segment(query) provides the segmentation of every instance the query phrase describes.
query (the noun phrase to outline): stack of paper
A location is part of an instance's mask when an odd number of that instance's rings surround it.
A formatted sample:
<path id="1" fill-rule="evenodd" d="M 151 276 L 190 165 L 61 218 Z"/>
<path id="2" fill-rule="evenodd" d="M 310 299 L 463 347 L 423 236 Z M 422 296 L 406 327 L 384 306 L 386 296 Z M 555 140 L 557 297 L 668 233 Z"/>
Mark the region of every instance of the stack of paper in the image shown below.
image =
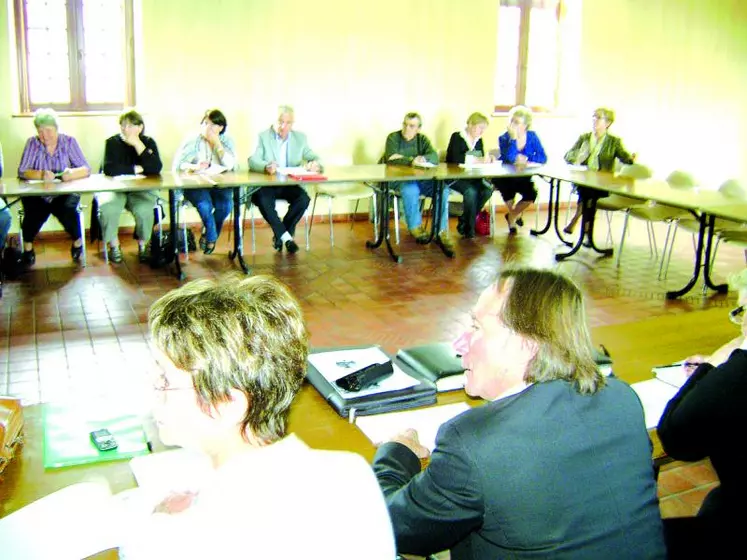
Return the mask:
<path id="1" fill-rule="evenodd" d="M 683 387 L 689 376 L 684 364 L 685 363 L 676 363 L 669 365 L 656 367 L 652 370 L 657 379 L 678 388 Z"/>
<path id="2" fill-rule="evenodd" d="M 668 402 L 677 394 L 679 388 L 655 378 L 645 381 L 637 383 L 631 385 L 631 387 L 638 395 L 644 409 L 645 421 L 647 429 L 653 429 L 657 427 Z"/>
<path id="3" fill-rule="evenodd" d="M 457 403 L 448 405 L 377 415 L 358 417 L 355 423 L 359 428 L 374 444 L 379 444 L 387 441 L 398 434 L 411 428 L 417 431 L 421 445 L 433 451 L 435 447 L 436 435 L 440 426 L 470 408 L 466 403 Z"/>

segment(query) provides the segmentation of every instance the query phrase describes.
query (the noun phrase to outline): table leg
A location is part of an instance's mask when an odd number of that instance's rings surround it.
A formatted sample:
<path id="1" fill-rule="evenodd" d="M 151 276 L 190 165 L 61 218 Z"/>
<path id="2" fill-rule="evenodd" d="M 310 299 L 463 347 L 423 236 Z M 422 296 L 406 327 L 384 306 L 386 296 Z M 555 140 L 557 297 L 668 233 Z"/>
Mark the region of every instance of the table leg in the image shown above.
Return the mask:
<path id="1" fill-rule="evenodd" d="M 441 241 L 439 235 L 438 235 L 441 230 L 441 202 L 444 197 L 444 191 L 446 187 L 445 181 L 441 180 L 434 180 L 433 197 L 433 212 L 434 214 L 432 222 L 433 225 L 429 241 L 435 239 L 436 244 L 447 257 L 452 258 L 454 257 L 454 252 L 445 247 Z"/>
<path id="2" fill-rule="evenodd" d="M 234 250 L 227 255 L 231 261 L 237 258 L 240 266 L 245 274 L 250 274 L 251 270 L 245 262 L 243 256 L 243 225 L 241 217 L 241 187 L 233 187 L 233 191 L 234 239 Z"/>
<path id="3" fill-rule="evenodd" d="M 185 279 L 186 277 L 182 270 L 179 256 L 178 237 L 177 210 L 177 204 L 175 192 L 175 189 L 169 189 L 168 193 L 169 197 L 170 240 L 170 247 L 165 248 L 172 253 L 174 258 L 175 274 L 180 281 Z"/>
<path id="4" fill-rule="evenodd" d="M 556 188 L 556 179 L 550 177 L 550 190 L 548 204 L 547 215 L 547 219 L 545 224 L 542 229 L 537 230 L 533 229 L 529 232 L 532 236 L 542 235 L 548 232 L 552 224 L 553 218 L 553 211 L 554 195 Z M 557 185 L 558 191 L 559 189 L 559 185 Z"/>
<path id="5" fill-rule="evenodd" d="M 666 299 L 672 300 L 676 299 L 689 292 L 696 284 L 700 275 L 701 261 L 703 254 L 705 234 L 707 225 L 706 222 L 706 215 L 702 213 L 699 217 L 699 231 L 697 245 L 695 253 L 695 260 L 693 274 L 686 286 L 679 290 L 669 291 L 666 294 Z"/>
<path id="6" fill-rule="evenodd" d="M 603 256 L 611 256 L 614 252 L 613 248 L 605 248 L 601 249 L 596 246 L 594 240 L 594 229 L 596 214 L 596 206 L 597 200 L 592 198 L 588 207 L 588 228 L 582 228 L 582 232 L 586 231 L 587 242 L 588 242 L 586 246 L 592 249 Z M 583 220 L 582 225 L 583 227 Z"/>
<path id="7" fill-rule="evenodd" d="M 403 258 L 395 252 L 391 244 L 389 229 L 389 220 L 388 209 L 390 200 L 389 183 L 385 182 L 380 190 L 381 196 L 377 197 L 378 207 L 375 211 L 379 212 L 379 230 L 377 239 L 366 241 L 366 247 L 370 249 L 375 249 L 379 247 L 385 242 L 389 253 L 394 262 L 401 263 Z"/>
<path id="8" fill-rule="evenodd" d="M 720 294 L 726 294 L 728 291 L 728 284 L 723 284 L 717 285 L 713 283 L 710 275 L 711 271 L 711 259 L 712 243 L 714 234 L 715 220 L 715 216 L 709 216 L 707 238 L 705 249 L 704 274 L 704 281 L 706 286 Z"/>

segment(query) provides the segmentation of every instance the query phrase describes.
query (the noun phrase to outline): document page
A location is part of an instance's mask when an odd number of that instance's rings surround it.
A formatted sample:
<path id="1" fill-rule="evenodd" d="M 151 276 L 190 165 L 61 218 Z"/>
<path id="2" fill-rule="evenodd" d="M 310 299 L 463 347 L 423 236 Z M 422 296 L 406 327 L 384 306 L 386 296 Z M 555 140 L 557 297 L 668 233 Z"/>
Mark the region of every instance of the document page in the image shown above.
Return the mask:
<path id="1" fill-rule="evenodd" d="M 121 174 L 123 175 L 112 176 L 111 178 L 115 180 L 125 181 L 128 180 L 137 180 L 145 178 L 145 175 L 141 174 Z"/>
<path id="2" fill-rule="evenodd" d="M 685 368 L 684 363 L 677 363 L 666 366 L 662 366 L 653 368 L 652 371 L 655 375 L 657 379 L 681 389 L 689 377 Z"/>
<path id="3" fill-rule="evenodd" d="M 458 403 L 449 405 L 367 416 L 361 416 L 356 419 L 356 426 L 375 444 L 380 444 L 409 428 L 415 429 L 418 434 L 420 443 L 432 451 L 435 447 L 436 434 L 441 425 L 471 408 L 465 403 Z"/>
<path id="4" fill-rule="evenodd" d="M 497 161 L 490 163 L 478 162 L 466 163 L 462 163 L 458 165 L 460 168 L 467 169 L 492 168 L 501 168 L 503 164 L 501 161 Z"/>
<path id="5" fill-rule="evenodd" d="M 74 484 L 38 500 L 0 520 L 0 557 L 10 559 L 36 560 L 61 559 L 79 559 L 119 546 L 121 525 L 113 499 L 107 485 L 97 483 L 79 483 Z"/>
<path id="6" fill-rule="evenodd" d="M 277 167 L 276 173 L 283 175 L 298 175 L 302 176 L 305 175 L 315 175 L 319 173 L 317 172 L 308 170 L 301 166 L 294 167 Z"/>
<path id="7" fill-rule="evenodd" d="M 417 385 L 418 381 L 407 374 L 395 364 L 393 364 L 394 374 L 371 388 L 356 392 L 348 392 L 338 387 L 334 382 L 342 377 L 373 364 L 381 364 L 391 360 L 378 346 L 368 348 L 342 350 L 310 354 L 308 360 L 330 383 L 335 390 L 345 397 L 359 397 L 404 389 Z"/>
<path id="8" fill-rule="evenodd" d="M 417 167 L 426 168 L 431 168 L 436 167 L 436 164 L 426 161 L 424 162 L 415 162 L 414 161 L 413 166 Z"/>
<path id="9" fill-rule="evenodd" d="M 652 379 L 632 384 L 631 387 L 638 395 L 644 408 L 645 421 L 647 429 L 652 429 L 657 427 L 666 406 L 671 399 L 675 396 L 678 391 L 677 387 L 656 379 Z"/>

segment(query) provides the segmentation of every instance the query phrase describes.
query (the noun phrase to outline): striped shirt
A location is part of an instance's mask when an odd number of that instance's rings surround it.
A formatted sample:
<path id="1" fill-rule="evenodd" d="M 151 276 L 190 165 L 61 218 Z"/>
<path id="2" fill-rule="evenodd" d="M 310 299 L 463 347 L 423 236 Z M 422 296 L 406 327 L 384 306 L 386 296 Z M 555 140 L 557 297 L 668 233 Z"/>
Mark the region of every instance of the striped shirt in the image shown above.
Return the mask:
<path id="1" fill-rule="evenodd" d="M 18 170 L 19 177 L 24 172 L 29 170 L 48 171 L 59 173 L 66 169 L 84 167 L 90 169 L 78 143 L 73 137 L 59 133 L 56 148 L 53 154 L 50 154 L 38 136 L 30 137 L 26 143 Z"/>

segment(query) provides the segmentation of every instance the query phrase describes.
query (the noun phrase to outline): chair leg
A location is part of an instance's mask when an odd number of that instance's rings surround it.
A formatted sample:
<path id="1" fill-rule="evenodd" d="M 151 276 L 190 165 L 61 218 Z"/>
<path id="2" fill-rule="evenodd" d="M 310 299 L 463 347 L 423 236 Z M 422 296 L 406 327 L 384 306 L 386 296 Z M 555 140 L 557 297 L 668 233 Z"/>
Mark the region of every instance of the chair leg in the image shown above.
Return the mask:
<path id="1" fill-rule="evenodd" d="M 305 221 L 305 225 L 306 247 L 306 251 L 310 251 L 310 243 L 309 234 L 310 230 L 309 225 L 309 216 L 307 211 L 304 216 Z"/>
<path id="2" fill-rule="evenodd" d="M 181 225 L 183 235 L 184 245 L 184 252 L 185 256 L 183 260 L 188 261 L 189 259 L 187 233 L 186 214 L 183 220 L 181 215 L 180 215 L 182 211 L 186 210 L 186 204 L 181 204 L 178 207 L 177 226 L 176 224 L 177 229 L 173 233 L 176 235 L 178 233 L 178 229 Z M 178 237 L 175 241 L 175 243 L 178 243 Z"/>
<path id="3" fill-rule="evenodd" d="M 617 251 L 616 262 L 615 264 L 616 268 L 619 268 L 621 259 L 621 255 L 623 250 L 626 232 L 630 215 L 626 209 L 621 237 L 621 239 Z"/>
<path id="4" fill-rule="evenodd" d="M 612 231 L 612 224 L 611 222 L 612 212 L 606 210 L 605 214 L 607 223 L 607 235 L 606 242 L 609 247 L 613 244 Z"/>
<path id="5" fill-rule="evenodd" d="M 23 220 L 25 215 L 22 207 L 19 203 L 19 208 L 17 213 L 19 221 L 19 232 L 18 234 L 20 246 L 20 250 L 24 252 L 24 242 L 22 226 Z"/>
<path id="6" fill-rule="evenodd" d="M 662 279 L 662 274 L 665 270 L 664 263 L 667 258 L 668 254 L 671 254 L 671 248 L 673 247 L 678 225 L 675 220 L 671 220 L 668 225 L 667 232 L 664 245 L 662 252 L 662 257 L 660 262 L 659 271 L 657 279 L 660 280 Z M 673 226 L 674 226 L 674 230 L 672 231 Z"/>
<path id="7" fill-rule="evenodd" d="M 255 229 L 254 210 L 254 206 L 250 204 L 248 207 L 250 212 L 251 229 L 252 235 L 252 253 L 256 255 L 256 238 Z M 246 213 L 246 206 L 245 211 Z"/>
<path id="8" fill-rule="evenodd" d="M 401 244 L 400 243 L 400 237 L 399 214 L 399 202 L 397 196 L 393 196 L 393 202 L 395 225 L 395 240 L 397 245 Z M 387 220 L 388 218 L 388 208 L 387 210 Z"/>
<path id="9" fill-rule="evenodd" d="M 312 222 L 310 226 L 309 227 L 309 235 L 310 235 L 312 227 L 313 227 L 313 218 L 315 215 L 315 210 L 317 198 L 319 194 L 320 193 L 316 192 L 313 199 L 312 206 L 311 214 L 312 216 Z"/>
<path id="10" fill-rule="evenodd" d="M 495 238 L 496 232 L 496 207 L 494 197 L 494 191 L 491 195 L 490 200 L 491 213 L 489 222 L 490 226 L 490 231 L 492 238 Z"/>
<path id="11" fill-rule="evenodd" d="M 352 217 L 351 218 L 351 226 L 350 228 L 352 232 L 353 228 L 355 222 L 355 218 L 357 215 L 357 211 L 359 207 L 359 205 L 360 199 L 356 199 L 356 201 Z M 374 196 L 374 202 L 375 200 L 375 194 Z"/>
<path id="12" fill-rule="evenodd" d="M 329 196 L 328 199 L 328 214 L 329 218 L 330 238 L 330 243 L 331 247 L 334 247 L 334 241 L 333 218 L 332 210 L 333 202 L 333 197 Z"/>
<path id="13" fill-rule="evenodd" d="M 85 239 L 85 232 L 84 223 L 83 208 L 79 203 L 76 209 L 78 216 L 79 225 L 81 233 L 82 249 L 82 256 L 81 263 L 82 267 L 87 267 L 87 253 Z"/>

